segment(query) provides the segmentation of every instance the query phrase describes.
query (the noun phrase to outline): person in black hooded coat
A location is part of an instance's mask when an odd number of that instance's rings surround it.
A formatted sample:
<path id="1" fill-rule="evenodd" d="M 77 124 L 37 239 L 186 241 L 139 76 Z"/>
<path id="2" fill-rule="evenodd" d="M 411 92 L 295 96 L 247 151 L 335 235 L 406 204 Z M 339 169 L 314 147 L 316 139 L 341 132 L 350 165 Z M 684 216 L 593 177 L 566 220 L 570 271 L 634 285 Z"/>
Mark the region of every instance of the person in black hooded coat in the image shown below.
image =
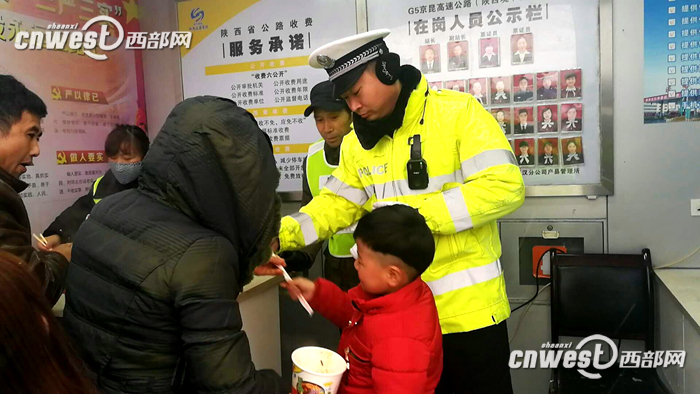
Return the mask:
<path id="1" fill-rule="evenodd" d="M 83 358 L 103 393 L 234 393 L 251 394 L 278 393 L 282 390 L 279 376 L 271 371 L 255 371 L 236 299 L 244 285 L 250 281 L 255 267 L 268 261 L 271 255 L 270 244 L 278 231 L 280 220 L 280 203 L 276 193 L 279 177 L 269 138 L 260 130 L 254 117 L 230 100 L 204 96 L 187 99 L 173 109 L 144 160 L 138 188 L 109 196 L 96 205 L 75 236 L 72 265 L 68 272 L 65 317 L 66 329 L 81 349 Z"/>

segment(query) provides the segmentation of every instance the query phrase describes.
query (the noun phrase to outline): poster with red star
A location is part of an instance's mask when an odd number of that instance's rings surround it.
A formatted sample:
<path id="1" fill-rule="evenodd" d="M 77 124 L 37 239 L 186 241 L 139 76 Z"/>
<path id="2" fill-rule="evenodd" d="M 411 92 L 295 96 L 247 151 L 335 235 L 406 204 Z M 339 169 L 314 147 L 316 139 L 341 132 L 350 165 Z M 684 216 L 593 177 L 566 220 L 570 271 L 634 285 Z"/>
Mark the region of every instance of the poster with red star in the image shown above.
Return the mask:
<path id="1" fill-rule="evenodd" d="M 146 127 L 145 99 L 141 51 L 126 49 L 124 44 L 109 52 L 96 48 L 93 52 L 107 55 L 107 60 L 97 60 L 87 55 L 84 46 L 73 50 L 67 43 L 60 48 L 49 49 L 48 38 L 36 48 L 18 49 L 16 44 L 23 31 L 28 35 L 26 42 L 30 44 L 32 34 L 38 32 L 42 34 L 57 30 L 55 26 L 70 26 L 65 31 L 79 31 L 95 17 L 106 16 L 114 19 L 123 29 L 123 35 L 139 31 L 139 12 L 137 0 L 40 0 L 0 1 L 0 74 L 12 75 L 40 97 L 47 104 L 48 114 L 42 121 L 43 135 L 40 143 L 41 153 L 21 179 L 30 185 L 22 194 L 34 228 L 39 233 L 64 209 L 89 191 L 95 179 L 105 174 L 109 168 L 104 153 L 105 138 L 117 124 L 135 124 Z M 103 24 L 107 29 L 106 44 L 112 44 L 118 39 L 119 31 L 115 24 L 103 21 L 92 24 L 88 31 L 101 32 Z"/>

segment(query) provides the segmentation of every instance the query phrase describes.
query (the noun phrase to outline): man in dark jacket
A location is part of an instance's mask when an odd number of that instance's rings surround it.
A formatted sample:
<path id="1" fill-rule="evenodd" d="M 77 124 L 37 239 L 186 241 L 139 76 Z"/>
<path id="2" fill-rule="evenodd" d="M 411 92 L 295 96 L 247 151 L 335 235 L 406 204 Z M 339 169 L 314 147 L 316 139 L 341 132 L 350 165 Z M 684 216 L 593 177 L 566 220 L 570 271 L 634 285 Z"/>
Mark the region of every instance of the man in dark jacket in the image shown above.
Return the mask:
<path id="1" fill-rule="evenodd" d="M 138 188 L 107 197 L 97 204 L 75 235 L 72 267 L 68 272 L 65 319 L 66 329 L 82 348 L 83 359 L 96 376 L 97 383 L 104 393 L 234 393 L 257 394 L 282 392 L 279 378 L 273 371 L 255 371 L 236 299 L 257 265 L 267 262 L 271 255 L 270 244 L 280 225 L 280 202 L 276 195 L 279 177 L 269 138 L 261 131 L 252 115 L 229 100 L 206 96 L 187 99 L 174 108 L 144 159 Z"/>
<path id="2" fill-rule="evenodd" d="M 40 280 L 44 292 L 50 304 L 54 305 L 63 292 L 63 285 L 70 257 L 70 248 L 66 246 L 44 252 L 35 250 L 32 246 L 32 235 L 30 221 L 24 204 L 19 194 L 29 186 L 19 179 L 33 163 L 33 159 L 40 154 L 39 142 L 42 132 L 40 122 L 48 113 L 43 101 L 12 76 L 0 75 L 0 249 L 13 254 L 23 260 Z"/>

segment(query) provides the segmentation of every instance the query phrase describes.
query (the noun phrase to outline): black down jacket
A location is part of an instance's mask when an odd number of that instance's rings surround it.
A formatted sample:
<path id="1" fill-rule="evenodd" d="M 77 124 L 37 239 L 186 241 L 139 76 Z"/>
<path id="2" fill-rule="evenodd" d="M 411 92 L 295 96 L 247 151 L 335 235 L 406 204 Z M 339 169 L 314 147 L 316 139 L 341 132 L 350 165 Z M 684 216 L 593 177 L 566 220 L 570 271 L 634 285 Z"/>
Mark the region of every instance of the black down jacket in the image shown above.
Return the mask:
<path id="1" fill-rule="evenodd" d="M 173 109 L 144 160 L 138 188 L 109 196 L 97 204 L 76 234 L 67 282 L 65 326 L 79 348 L 100 389 L 106 393 L 277 393 L 281 391 L 280 377 L 271 371 L 257 371 L 252 363 L 247 336 L 243 330 L 237 297 L 245 284 L 251 280 L 253 267 L 268 261 L 271 253 L 269 245 L 279 228 L 279 200 L 276 195 L 279 177 L 269 138 L 261 131 L 252 115 L 229 100 L 205 96 L 185 100 Z"/>

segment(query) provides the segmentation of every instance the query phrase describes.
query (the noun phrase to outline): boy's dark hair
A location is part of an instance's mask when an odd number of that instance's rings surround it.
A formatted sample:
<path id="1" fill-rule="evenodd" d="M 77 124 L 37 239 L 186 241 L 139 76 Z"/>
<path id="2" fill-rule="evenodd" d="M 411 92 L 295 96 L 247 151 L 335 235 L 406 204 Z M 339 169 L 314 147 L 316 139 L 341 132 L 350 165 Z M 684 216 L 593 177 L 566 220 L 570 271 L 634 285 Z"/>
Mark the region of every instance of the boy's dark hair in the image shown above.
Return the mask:
<path id="1" fill-rule="evenodd" d="M 565 79 L 566 80 L 567 80 L 571 78 L 577 79 L 577 77 L 576 73 L 568 73 L 570 74 L 566 74 Z"/>
<path id="2" fill-rule="evenodd" d="M 40 97 L 28 89 L 20 82 L 11 75 L 0 75 L 0 135 L 7 135 L 13 125 L 21 120 L 23 112 L 26 111 L 40 118 L 44 118 L 47 114 L 47 107 Z"/>
<path id="3" fill-rule="evenodd" d="M 435 246 L 433 236 L 424 218 L 416 209 L 403 205 L 393 205 L 376 209 L 360 219 L 354 233 L 354 240 L 360 240 L 373 251 L 394 256 L 400 259 L 406 264 L 417 271 L 417 275 L 421 275 L 433 261 L 435 252 Z"/>
<path id="4" fill-rule="evenodd" d="M 149 149 L 150 142 L 148 136 L 140 127 L 132 125 L 119 124 L 109 134 L 105 142 L 105 152 L 108 157 L 113 157 L 117 155 L 121 152 L 123 153 L 138 152 L 145 156 Z"/>

